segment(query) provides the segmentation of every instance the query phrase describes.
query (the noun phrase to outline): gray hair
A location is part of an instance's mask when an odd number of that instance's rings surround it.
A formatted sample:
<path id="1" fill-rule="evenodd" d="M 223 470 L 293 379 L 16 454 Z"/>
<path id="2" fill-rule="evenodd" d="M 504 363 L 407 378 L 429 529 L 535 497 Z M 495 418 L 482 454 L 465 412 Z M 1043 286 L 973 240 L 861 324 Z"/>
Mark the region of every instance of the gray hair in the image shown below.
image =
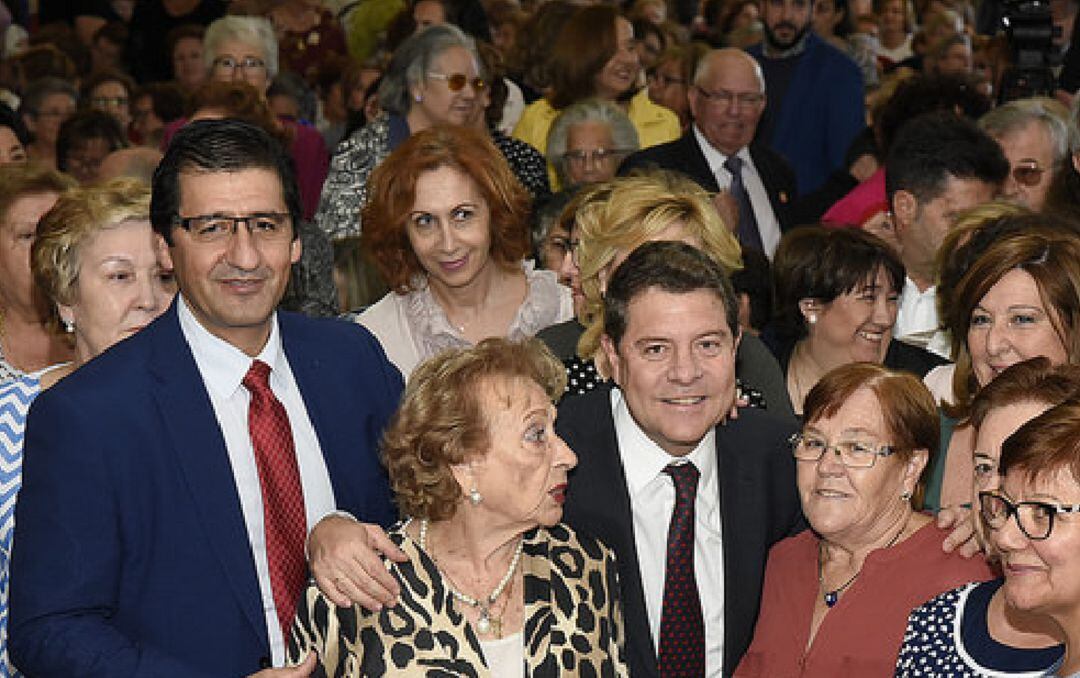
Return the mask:
<path id="1" fill-rule="evenodd" d="M 208 71 L 213 67 L 213 63 L 217 56 L 217 51 L 222 43 L 228 40 L 235 40 L 257 48 L 261 51 L 266 65 L 268 82 L 278 75 L 279 63 L 278 42 L 272 25 L 268 19 L 261 17 L 229 15 L 216 20 L 209 25 L 203 39 L 204 48 L 203 53 L 204 63 Z"/>
<path id="2" fill-rule="evenodd" d="M 76 103 L 79 99 L 78 92 L 74 85 L 66 80 L 54 77 L 43 77 L 35 80 L 29 84 L 21 100 L 19 110 L 20 114 L 36 117 L 45 99 L 54 94 L 66 94 Z"/>
<path id="3" fill-rule="evenodd" d="M 1041 123 L 1050 137 L 1055 171 L 1064 162 L 1071 148 L 1076 151 L 1080 145 L 1080 135 L 1074 126 L 1068 123 L 1068 113 L 1064 106 L 1056 101 L 1045 97 L 1032 97 L 1008 102 L 989 111 L 978 120 L 978 126 L 993 137 L 998 138 L 1020 130 L 1035 122 Z"/>
<path id="4" fill-rule="evenodd" d="M 693 72 L 692 82 L 695 86 L 700 85 L 709 71 L 713 66 L 713 61 L 722 56 L 742 57 L 746 56 L 745 63 L 752 68 L 754 74 L 759 84 L 759 91 L 765 94 L 766 86 L 764 74 L 759 62 L 748 54 L 737 48 L 723 48 L 710 51 L 704 55 L 698 60 Z"/>
<path id="5" fill-rule="evenodd" d="M 565 158 L 569 132 L 574 125 L 592 122 L 606 124 L 610 129 L 615 150 L 629 153 L 639 150 L 640 144 L 636 129 L 626 113 L 617 105 L 610 101 L 593 98 L 580 101 L 565 107 L 552 124 L 548 135 L 546 155 L 554 166 L 561 185 L 565 187 L 570 185 Z"/>
<path id="6" fill-rule="evenodd" d="M 478 71 L 483 78 L 482 67 L 474 41 L 458 28 L 450 24 L 434 25 L 409 37 L 395 51 L 378 90 L 379 103 L 384 110 L 397 115 L 406 115 L 412 104 L 411 87 L 420 84 L 429 72 L 433 62 L 451 47 L 462 47 L 468 51 L 476 63 Z"/>

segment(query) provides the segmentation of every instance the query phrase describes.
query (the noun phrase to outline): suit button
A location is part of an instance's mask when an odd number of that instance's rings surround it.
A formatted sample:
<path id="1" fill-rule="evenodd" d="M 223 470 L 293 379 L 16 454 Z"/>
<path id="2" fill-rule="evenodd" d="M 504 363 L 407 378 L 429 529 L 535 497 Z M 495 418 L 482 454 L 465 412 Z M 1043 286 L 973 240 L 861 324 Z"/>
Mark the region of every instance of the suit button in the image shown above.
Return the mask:
<path id="1" fill-rule="evenodd" d="M 272 668 L 272 663 L 270 657 L 264 656 L 259 659 L 259 668 L 263 669 Z"/>

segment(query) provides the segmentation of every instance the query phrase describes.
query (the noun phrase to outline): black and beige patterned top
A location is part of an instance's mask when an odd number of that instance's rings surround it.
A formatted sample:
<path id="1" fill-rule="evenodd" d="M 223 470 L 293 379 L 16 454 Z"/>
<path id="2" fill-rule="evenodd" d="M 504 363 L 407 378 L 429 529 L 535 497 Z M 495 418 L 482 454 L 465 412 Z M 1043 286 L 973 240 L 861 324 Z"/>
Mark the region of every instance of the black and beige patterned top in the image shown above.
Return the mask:
<path id="1" fill-rule="evenodd" d="M 297 665 L 310 649 L 317 650 L 320 663 L 313 676 L 472 676 L 488 678 L 491 674 L 476 634 L 457 606 L 434 562 L 405 534 L 403 523 L 390 531 L 391 540 L 407 554 L 409 561 L 392 565 L 390 571 L 402 587 L 399 605 L 372 613 L 357 606 L 339 609 L 311 583 L 303 594 L 291 632 L 288 653 L 289 665 Z M 599 542 L 579 536 L 563 524 L 547 528 L 537 528 L 525 534 L 521 564 L 524 576 L 523 676 L 556 678 L 573 675 L 627 676 L 623 650 L 623 629 L 614 553 Z"/>

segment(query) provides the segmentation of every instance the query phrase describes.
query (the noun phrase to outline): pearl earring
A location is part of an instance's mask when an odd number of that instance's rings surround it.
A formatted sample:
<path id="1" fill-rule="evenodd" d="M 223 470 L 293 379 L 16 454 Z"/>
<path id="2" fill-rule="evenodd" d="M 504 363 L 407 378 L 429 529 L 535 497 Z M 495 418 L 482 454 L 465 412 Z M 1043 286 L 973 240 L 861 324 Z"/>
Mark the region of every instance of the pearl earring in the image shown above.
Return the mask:
<path id="1" fill-rule="evenodd" d="M 477 488 L 475 486 L 470 489 L 468 494 L 468 498 L 470 502 L 474 507 L 480 504 L 482 500 L 482 497 Z"/>
<path id="2" fill-rule="evenodd" d="M 815 314 L 810 314 L 807 318 L 807 322 L 812 325 L 817 323 L 817 315 Z"/>

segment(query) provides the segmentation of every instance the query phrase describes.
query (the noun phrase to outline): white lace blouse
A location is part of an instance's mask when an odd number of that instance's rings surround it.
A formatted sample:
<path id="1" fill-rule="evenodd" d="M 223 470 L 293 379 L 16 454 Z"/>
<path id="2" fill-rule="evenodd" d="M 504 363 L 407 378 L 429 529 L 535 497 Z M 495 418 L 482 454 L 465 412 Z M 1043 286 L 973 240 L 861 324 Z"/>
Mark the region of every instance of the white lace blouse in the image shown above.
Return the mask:
<path id="1" fill-rule="evenodd" d="M 402 294 L 391 292 L 358 316 L 357 321 L 373 333 L 380 342 L 389 359 L 401 372 L 406 379 L 419 363 L 449 348 L 470 346 L 470 342 L 450 323 L 441 307 L 435 299 L 425 281 L 417 290 Z M 528 293 L 511 324 L 507 337 L 512 340 L 520 340 L 534 335 L 544 328 L 570 319 L 573 315 L 572 297 L 568 288 L 560 284 L 552 271 L 535 270 L 533 262 L 526 261 L 521 264 L 528 284 Z"/>

